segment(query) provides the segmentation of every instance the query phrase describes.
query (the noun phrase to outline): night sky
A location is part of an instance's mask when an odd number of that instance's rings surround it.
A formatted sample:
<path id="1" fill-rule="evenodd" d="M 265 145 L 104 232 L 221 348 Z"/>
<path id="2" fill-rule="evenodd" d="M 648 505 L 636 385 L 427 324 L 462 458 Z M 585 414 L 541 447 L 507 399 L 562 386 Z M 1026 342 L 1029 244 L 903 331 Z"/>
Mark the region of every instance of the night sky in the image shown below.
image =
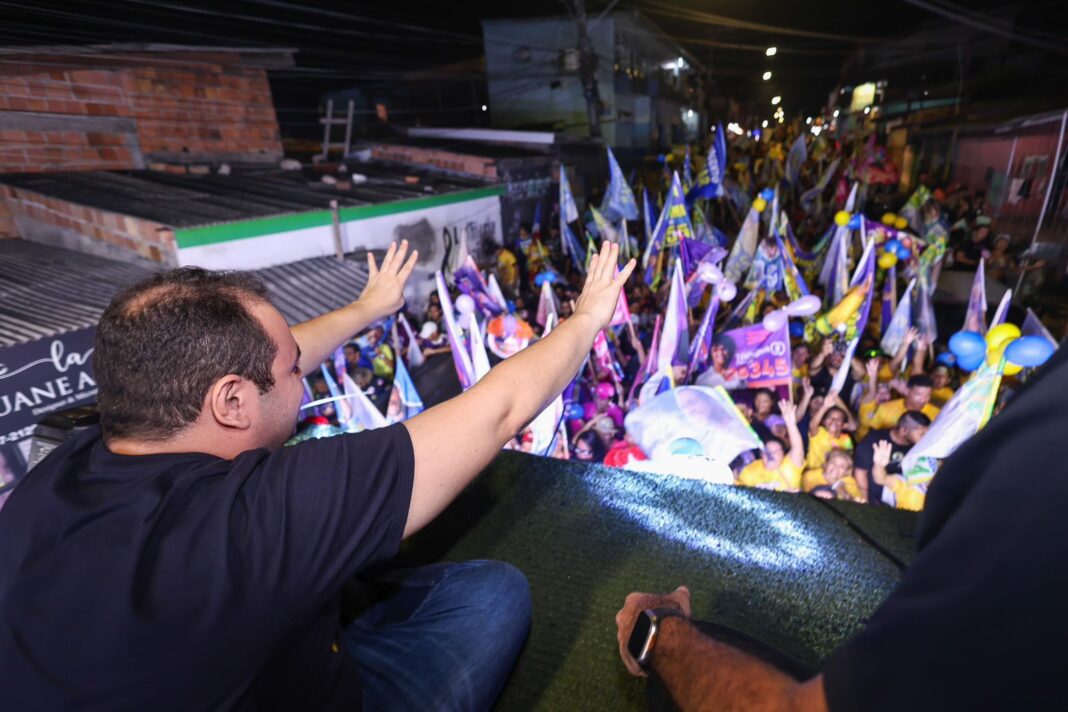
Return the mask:
<path id="1" fill-rule="evenodd" d="M 163 42 L 223 46 L 277 46 L 298 48 L 296 68 L 270 73 L 284 135 L 314 134 L 320 94 L 374 80 L 389 80 L 404 71 L 429 68 L 480 57 L 482 50 L 480 19 L 556 15 L 566 12 L 560 0 L 505 4 L 495 0 L 463 0 L 447 3 L 408 0 L 392 3 L 367 3 L 330 0 L 85 0 L 74 2 L 36 2 L 32 0 L 0 0 L 0 41 L 1 45 L 118 42 Z M 784 2 L 777 0 L 674 0 L 667 3 L 648 0 L 618 0 L 612 9 L 641 10 L 709 67 L 712 77 L 711 93 L 756 102 L 769 93 L 780 94 L 790 111 L 812 112 L 825 103 L 828 94 L 840 81 L 843 67 L 858 49 L 903 36 L 939 18 L 932 13 L 899 0 L 864 2 L 836 0 Z M 1027 3 L 1017 19 L 1022 25 L 1048 30 L 1054 2 Z M 596 15 L 609 6 L 609 0 L 589 0 L 589 14 Z M 1004 6 L 1005 2 L 970 2 L 970 10 Z M 762 49 L 771 44 L 780 48 L 776 58 L 766 58 Z M 764 84 L 759 77 L 764 70 L 773 70 L 773 81 Z M 761 27 L 730 27 L 737 20 Z M 717 14 L 719 18 L 692 15 L 693 11 Z M 802 33 L 821 33 L 827 37 L 806 36 Z"/>

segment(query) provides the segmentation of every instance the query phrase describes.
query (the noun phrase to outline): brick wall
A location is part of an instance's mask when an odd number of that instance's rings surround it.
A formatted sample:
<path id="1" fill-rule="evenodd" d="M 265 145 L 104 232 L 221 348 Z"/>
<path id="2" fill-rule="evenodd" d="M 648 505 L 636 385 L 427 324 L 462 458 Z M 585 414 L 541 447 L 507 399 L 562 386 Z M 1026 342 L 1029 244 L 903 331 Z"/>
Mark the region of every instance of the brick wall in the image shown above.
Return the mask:
<path id="1" fill-rule="evenodd" d="M 372 157 L 379 160 L 396 162 L 419 166 L 432 166 L 445 170 L 485 178 L 496 178 L 498 173 L 492 159 L 474 155 L 463 154 L 432 148 L 426 148 L 393 144 L 373 144 L 372 149 Z"/>
<path id="2" fill-rule="evenodd" d="M 123 259 L 138 258 L 168 265 L 177 265 L 177 253 L 173 230 L 157 223 L 47 197 L 32 191 L 0 185 L 0 204 L 6 205 L 12 222 L 17 222 L 19 231 L 24 238 Z M 4 222 L 0 212 L 0 226 Z"/>
<path id="3" fill-rule="evenodd" d="M 143 168 L 150 161 L 193 162 L 252 161 L 278 161 L 282 156 L 282 147 L 266 73 L 262 67 L 231 66 L 220 62 L 186 64 L 174 61 L 162 67 L 151 66 L 151 56 L 141 66 L 56 69 L 47 65 L 13 64 L 0 69 L 0 172 L 23 172 Z"/>

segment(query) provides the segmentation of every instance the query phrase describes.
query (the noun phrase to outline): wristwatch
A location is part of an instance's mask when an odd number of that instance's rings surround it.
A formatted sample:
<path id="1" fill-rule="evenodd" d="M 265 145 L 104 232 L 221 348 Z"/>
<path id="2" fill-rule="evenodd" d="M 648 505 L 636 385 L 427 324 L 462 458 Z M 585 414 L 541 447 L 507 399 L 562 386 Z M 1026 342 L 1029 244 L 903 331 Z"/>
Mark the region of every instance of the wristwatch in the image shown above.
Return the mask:
<path id="1" fill-rule="evenodd" d="M 673 617 L 686 618 L 682 610 L 675 608 L 644 609 L 638 616 L 628 642 L 628 651 L 643 670 L 648 670 L 651 665 L 651 659 L 662 623 L 665 619 Z"/>

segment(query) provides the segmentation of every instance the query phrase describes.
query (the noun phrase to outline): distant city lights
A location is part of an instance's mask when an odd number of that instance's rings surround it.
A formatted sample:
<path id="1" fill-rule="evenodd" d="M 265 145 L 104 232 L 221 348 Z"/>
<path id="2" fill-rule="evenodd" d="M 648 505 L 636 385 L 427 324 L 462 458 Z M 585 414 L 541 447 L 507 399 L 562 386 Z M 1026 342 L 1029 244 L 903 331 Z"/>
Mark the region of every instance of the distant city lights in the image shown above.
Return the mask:
<path id="1" fill-rule="evenodd" d="M 777 53 L 777 48 L 773 46 L 766 49 L 766 56 L 775 56 Z"/>
<path id="2" fill-rule="evenodd" d="M 864 114 L 867 115 L 870 113 L 871 109 L 871 107 L 870 106 L 866 106 L 863 111 Z"/>
<path id="3" fill-rule="evenodd" d="M 774 105 L 778 105 L 781 101 L 781 96 L 775 96 L 771 99 L 771 103 L 774 107 Z"/>
<path id="4" fill-rule="evenodd" d="M 768 120 L 763 120 L 761 125 L 762 125 L 763 128 L 767 128 L 769 123 Z"/>

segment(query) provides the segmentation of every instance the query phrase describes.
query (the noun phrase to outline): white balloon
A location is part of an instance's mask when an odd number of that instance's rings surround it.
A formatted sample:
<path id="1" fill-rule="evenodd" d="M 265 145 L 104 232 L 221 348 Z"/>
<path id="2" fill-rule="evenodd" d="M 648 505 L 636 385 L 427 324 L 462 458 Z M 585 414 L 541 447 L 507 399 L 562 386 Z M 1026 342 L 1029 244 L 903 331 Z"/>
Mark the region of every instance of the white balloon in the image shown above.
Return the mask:
<path id="1" fill-rule="evenodd" d="M 472 297 L 466 294 L 461 294 L 455 299 L 455 310 L 461 314 L 468 314 L 474 312 L 476 306 Z"/>
<path id="2" fill-rule="evenodd" d="M 767 314 L 762 321 L 763 328 L 770 332 L 778 331 L 786 325 L 788 318 L 786 312 L 780 309 Z"/>
<path id="3" fill-rule="evenodd" d="M 717 284 L 723 280 L 723 275 L 721 271 L 716 265 L 706 262 L 701 262 L 698 267 L 698 278 L 703 282 L 710 284 Z"/>
<path id="4" fill-rule="evenodd" d="M 470 330 L 472 327 L 472 323 L 478 323 L 474 321 L 474 316 L 472 312 L 461 312 L 457 318 L 457 322 L 460 327 L 465 330 Z M 466 296 L 465 294 L 460 296 Z"/>
<path id="5" fill-rule="evenodd" d="M 717 295 L 722 302 L 729 302 L 733 300 L 737 294 L 737 288 L 734 283 L 727 281 L 721 281 L 716 287 Z"/>
<path id="6" fill-rule="evenodd" d="M 814 295 L 807 295 L 791 303 L 785 307 L 786 313 L 790 316 L 795 316 L 799 317 L 810 316 L 819 312 L 822 306 L 820 298 Z"/>

